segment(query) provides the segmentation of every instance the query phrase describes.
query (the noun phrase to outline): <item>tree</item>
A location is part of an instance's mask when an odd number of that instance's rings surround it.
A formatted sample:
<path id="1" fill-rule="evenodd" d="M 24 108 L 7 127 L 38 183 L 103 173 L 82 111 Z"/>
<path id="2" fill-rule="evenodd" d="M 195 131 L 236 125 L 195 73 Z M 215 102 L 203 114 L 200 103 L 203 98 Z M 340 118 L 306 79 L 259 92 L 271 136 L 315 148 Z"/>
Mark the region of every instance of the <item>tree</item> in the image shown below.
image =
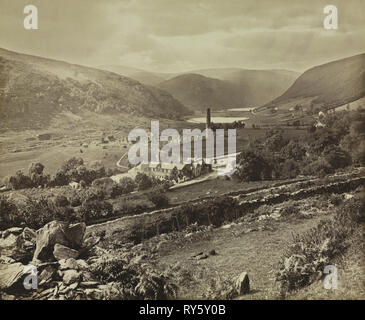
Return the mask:
<path id="1" fill-rule="evenodd" d="M 325 148 L 324 152 L 324 156 L 326 160 L 334 169 L 343 168 L 349 166 L 351 163 L 351 157 L 348 152 L 344 151 L 344 150 L 337 146 L 331 146 L 333 147 L 329 147 Z"/>
<path id="2" fill-rule="evenodd" d="M 296 161 L 300 161 L 301 160 L 305 157 L 306 153 L 306 151 L 304 147 L 297 141 L 299 140 L 291 140 L 282 150 L 282 156 L 286 159 L 292 159 Z"/>
<path id="3" fill-rule="evenodd" d="M 170 173 L 170 178 L 171 180 L 176 182 L 177 184 L 178 180 L 178 177 L 179 173 L 177 167 L 175 166 Z"/>
<path id="4" fill-rule="evenodd" d="M 164 194 L 164 192 L 162 188 L 157 188 L 153 190 L 148 194 L 148 199 L 154 204 L 156 208 L 161 208 L 166 207 L 169 205 L 169 201 L 168 197 Z"/>
<path id="5" fill-rule="evenodd" d="M 136 176 L 135 181 L 136 182 L 138 186 L 138 190 L 146 190 L 152 187 L 152 180 L 147 174 L 138 172 Z"/>
<path id="6" fill-rule="evenodd" d="M 4 181 L 6 185 L 14 190 L 27 188 L 31 188 L 33 185 L 32 181 L 29 176 L 24 175 L 22 171 L 20 170 L 18 171 L 17 171 L 15 175 L 7 177 Z"/>
<path id="7" fill-rule="evenodd" d="M 283 137 L 282 132 L 283 131 L 272 130 L 268 130 L 266 133 L 266 139 L 265 144 L 268 151 L 273 152 L 278 152 L 285 146 L 286 146 L 289 141 Z"/>
<path id="8" fill-rule="evenodd" d="M 123 193 L 124 194 L 126 194 L 131 192 L 134 191 L 137 185 L 136 184 L 130 177 L 124 177 L 119 181 L 119 185 L 122 187 Z"/>
<path id="9" fill-rule="evenodd" d="M 271 179 L 272 170 L 265 159 L 260 155 L 252 151 L 244 151 L 240 153 L 237 159 L 237 169 L 235 174 L 240 180 L 245 181 L 254 181 L 266 179 Z"/>

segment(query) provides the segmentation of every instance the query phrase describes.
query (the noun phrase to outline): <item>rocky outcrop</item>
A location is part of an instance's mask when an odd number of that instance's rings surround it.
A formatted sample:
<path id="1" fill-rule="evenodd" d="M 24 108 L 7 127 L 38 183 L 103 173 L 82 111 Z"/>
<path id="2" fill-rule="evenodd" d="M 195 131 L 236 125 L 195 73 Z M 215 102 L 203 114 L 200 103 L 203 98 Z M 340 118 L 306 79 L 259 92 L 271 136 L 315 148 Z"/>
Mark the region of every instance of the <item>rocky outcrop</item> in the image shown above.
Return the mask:
<path id="1" fill-rule="evenodd" d="M 0 247 L 1 251 L 0 262 L 0 299 L 24 298 L 29 299 L 89 299 L 102 296 L 102 290 L 99 288 L 100 284 L 94 279 L 93 275 L 89 270 L 89 264 L 84 259 L 77 259 L 80 255 L 87 256 L 87 252 L 92 249 L 100 239 L 91 236 L 83 242 L 86 225 L 82 223 L 70 225 L 64 222 L 52 221 L 36 232 L 28 228 L 12 228 L 1 232 Z M 37 288 L 26 289 L 23 284 L 23 280 L 28 273 L 27 268 L 28 262 L 31 267 L 36 267 Z M 28 258 L 24 259 L 23 251 L 28 254 Z"/>
<path id="2" fill-rule="evenodd" d="M 9 264 L 0 264 L 0 290 L 6 290 L 10 288 L 14 285 L 21 279 L 24 274 L 24 265 L 21 263 L 13 263 Z"/>
<path id="3" fill-rule="evenodd" d="M 248 275 L 246 272 L 242 272 L 237 279 L 235 283 L 235 288 L 237 292 L 238 295 L 242 295 L 247 294 L 250 292 L 250 283 Z"/>
<path id="4" fill-rule="evenodd" d="M 0 251 L 1 255 L 11 258 L 15 260 L 24 262 L 30 259 L 33 251 L 35 247 L 35 231 L 29 228 L 24 229 L 15 227 L 6 230 L 2 232 L 2 236 L 0 239 Z"/>
<path id="5" fill-rule="evenodd" d="M 34 253 L 33 261 L 47 261 L 55 259 L 54 252 L 54 248 L 56 244 L 64 246 L 73 249 L 79 249 L 82 245 L 82 243 L 86 226 L 84 223 L 80 223 L 73 225 L 69 226 L 66 222 L 56 221 L 52 221 L 37 231 L 36 245 L 36 249 Z M 59 250 L 56 250 L 56 254 L 60 254 L 59 259 L 69 258 L 61 255 L 62 247 L 58 247 Z M 66 249 L 63 248 L 63 252 L 65 253 Z M 68 257 L 75 257 L 73 255 Z"/>
<path id="6" fill-rule="evenodd" d="M 75 259 L 79 256 L 79 252 L 78 251 L 67 247 L 58 243 L 54 245 L 53 255 L 57 260 L 73 258 Z"/>

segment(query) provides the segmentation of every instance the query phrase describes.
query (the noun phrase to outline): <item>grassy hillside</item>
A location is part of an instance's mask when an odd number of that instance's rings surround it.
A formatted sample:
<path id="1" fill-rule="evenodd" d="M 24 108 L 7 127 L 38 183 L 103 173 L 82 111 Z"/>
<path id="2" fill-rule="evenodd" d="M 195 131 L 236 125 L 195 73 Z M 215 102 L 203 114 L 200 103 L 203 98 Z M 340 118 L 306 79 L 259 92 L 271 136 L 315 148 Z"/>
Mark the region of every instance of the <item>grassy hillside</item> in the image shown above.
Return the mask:
<path id="1" fill-rule="evenodd" d="M 156 73 L 143 70 L 119 65 L 105 65 L 100 67 L 101 69 L 110 71 L 136 80 L 142 83 L 142 84 L 154 86 L 174 76 L 172 74 Z"/>
<path id="2" fill-rule="evenodd" d="M 356 100 L 365 96 L 365 54 L 361 54 L 355 56 L 335 61 L 311 68 L 302 74 L 288 90 L 283 94 L 266 105 L 266 107 L 273 106 L 283 109 L 289 109 L 299 104 L 305 107 L 318 106 L 323 109 L 327 109 L 336 107 Z"/>
<path id="3" fill-rule="evenodd" d="M 188 113 L 187 109 L 169 94 L 158 89 L 145 86 L 134 80 L 106 71 L 81 66 L 39 57 L 31 56 L 0 49 L 0 121 L 3 129 L 36 128 L 47 127 L 52 119 L 58 114 L 65 112 L 70 112 L 82 116 L 83 112 L 92 112 L 96 114 L 111 114 L 127 120 L 130 115 L 149 117 L 175 118 Z"/>

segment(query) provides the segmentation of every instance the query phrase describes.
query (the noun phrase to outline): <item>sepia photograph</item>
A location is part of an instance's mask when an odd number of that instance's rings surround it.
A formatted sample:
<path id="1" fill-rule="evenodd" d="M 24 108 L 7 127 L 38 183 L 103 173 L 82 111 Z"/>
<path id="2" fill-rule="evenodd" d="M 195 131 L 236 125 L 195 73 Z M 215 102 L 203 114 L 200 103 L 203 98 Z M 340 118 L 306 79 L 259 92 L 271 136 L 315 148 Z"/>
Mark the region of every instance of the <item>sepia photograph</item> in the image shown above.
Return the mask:
<path id="1" fill-rule="evenodd" d="M 12 300 L 115 300 L 139 304 L 133 309 L 138 319 L 214 316 L 231 316 L 231 311 L 250 301 L 365 300 L 365 1 L 361 0 L 55 0 L 0 0 L 0 299 L 5 304 Z"/>

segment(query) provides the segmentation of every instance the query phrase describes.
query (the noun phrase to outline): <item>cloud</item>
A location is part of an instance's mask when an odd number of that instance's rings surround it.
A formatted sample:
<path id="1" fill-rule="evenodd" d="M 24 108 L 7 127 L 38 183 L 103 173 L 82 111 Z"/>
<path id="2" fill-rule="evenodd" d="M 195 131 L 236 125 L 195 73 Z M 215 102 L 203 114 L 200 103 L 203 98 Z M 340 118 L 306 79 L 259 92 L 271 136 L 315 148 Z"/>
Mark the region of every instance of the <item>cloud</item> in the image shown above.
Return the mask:
<path id="1" fill-rule="evenodd" d="M 324 31 L 323 26 L 323 7 L 328 4 L 326 0 L 309 0 L 305 1 L 283 0 L 187 0 L 183 1 L 173 0 L 54 0 L 33 0 L 39 11 L 39 31 L 26 31 L 23 27 L 23 8 L 29 2 L 25 0 L 0 0 L 0 46 L 12 50 L 64 60 L 76 63 L 94 66 L 110 64 L 118 64 L 155 71 L 175 72 L 210 67 L 235 66 L 249 68 L 284 68 L 302 70 L 320 63 L 365 51 L 365 45 L 363 35 L 365 31 L 363 16 L 365 6 L 361 0 L 334 0 L 330 2 L 338 6 L 339 18 L 339 29 L 334 31 Z"/>

